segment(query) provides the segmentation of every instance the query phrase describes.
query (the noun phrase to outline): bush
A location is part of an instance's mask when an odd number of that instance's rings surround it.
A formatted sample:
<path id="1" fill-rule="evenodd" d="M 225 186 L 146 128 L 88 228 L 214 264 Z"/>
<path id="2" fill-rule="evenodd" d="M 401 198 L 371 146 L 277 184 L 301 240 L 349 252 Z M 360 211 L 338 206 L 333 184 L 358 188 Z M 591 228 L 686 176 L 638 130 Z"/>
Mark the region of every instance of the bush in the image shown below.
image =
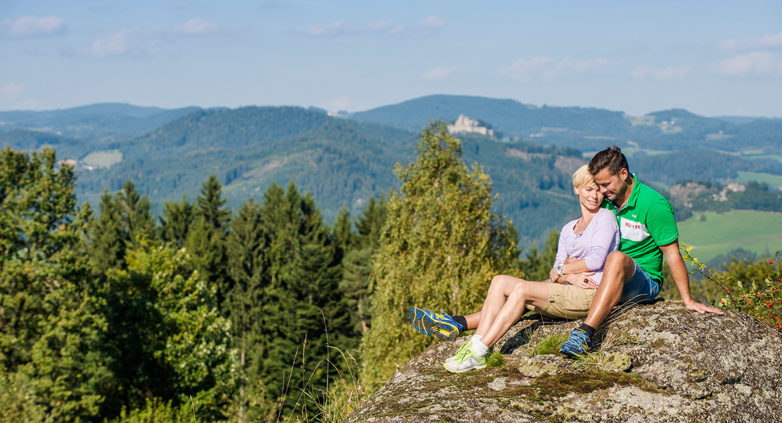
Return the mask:
<path id="1" fill-rule="evenodd" d="M 778 260 L 780 251 L 776 252 L 773 257 L 755 261 L 734 259 L 730 264 L 725 265 L 725 271 L 719 272 L 713 270 L 690 255 L 691 247 L 684 247 L 684 258 L 689 261 L 704 278 L 719 286 L 722 296 L 718 303 L 720 307 L 748 314 L 778 329 L 782 329 L 780 318 L 782 311 L 782 266 Z"/>

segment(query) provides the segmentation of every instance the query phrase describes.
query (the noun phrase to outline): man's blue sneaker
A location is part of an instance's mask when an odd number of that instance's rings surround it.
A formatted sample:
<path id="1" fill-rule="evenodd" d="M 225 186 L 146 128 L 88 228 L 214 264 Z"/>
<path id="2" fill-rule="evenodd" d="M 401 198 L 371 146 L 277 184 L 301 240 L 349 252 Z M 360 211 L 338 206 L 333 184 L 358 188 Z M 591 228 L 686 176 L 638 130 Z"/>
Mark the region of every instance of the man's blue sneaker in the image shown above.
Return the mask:
<path id="1" fill-rule="evenodd" d="M 412 323 L 416 330 L 423 334 L 429 335 L 433 335 L 445 340 L 452 340 L 456 338 L 463 329 L 462 325 L 457 322 L 450 316 L 444 313 L 437 313 L 417 307 L 413 307 L 409 312 L 409 316 Z"/>
<path id="2" fill-rule="evenodd" d="M 572 330 L 568 339 L 562 346 L 559 351 L 559 352 L 574 358 L 579 358 L 584 356 L 592 347 L 592 342 L 590 337 L 584 330 L 577 328 Z"/>

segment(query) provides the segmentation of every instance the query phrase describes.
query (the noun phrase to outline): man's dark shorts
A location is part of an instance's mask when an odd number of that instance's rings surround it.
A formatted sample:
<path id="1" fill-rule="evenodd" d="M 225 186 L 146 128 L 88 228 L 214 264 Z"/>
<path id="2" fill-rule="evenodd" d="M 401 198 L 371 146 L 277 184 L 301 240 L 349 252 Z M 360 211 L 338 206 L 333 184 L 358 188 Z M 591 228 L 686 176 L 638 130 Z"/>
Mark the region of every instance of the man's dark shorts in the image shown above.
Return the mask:
<path id="1" fill-rule="evenodd" d="M 631 302 L 640 303 L 648 303 L 653 302 L 659 292 L 660 286 L 658 282 L 651 278 L 634 260 L 635 268 L 633 275 L 624 285 L 623 291 L 619 303 Z"/>

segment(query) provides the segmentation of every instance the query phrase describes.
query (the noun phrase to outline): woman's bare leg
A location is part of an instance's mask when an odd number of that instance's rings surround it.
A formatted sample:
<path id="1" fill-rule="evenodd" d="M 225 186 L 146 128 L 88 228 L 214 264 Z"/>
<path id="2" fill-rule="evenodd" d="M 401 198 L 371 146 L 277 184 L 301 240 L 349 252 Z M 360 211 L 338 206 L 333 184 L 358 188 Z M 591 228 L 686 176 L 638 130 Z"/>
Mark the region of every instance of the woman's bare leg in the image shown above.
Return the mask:
<path id="1" fill-rule="evenodd" d="M 485 335 L 494 322 L 495 318 L 506 303 L 506 298 L 510 296 L 516 286 L 520 283 L 525 282 L 530 283 L 525 280 L 505 275 L 497 275 L 492 280 L 487 295 L 480 313 L 480 320 L 478 324 L 476 334 L 481 336 Z"/>
<path id="2" fill-rule="evenodd" d="M 482 317 L 478 334 L 482 335 L 481 342 L 487 346 L 490 347 L 499 340 L 520 317 L 526 310 L 526 305 L 531 304 L 541 308 L 545 306 L 549 298 L 549 288 L 548 283 L 539 282 L 521 281 L 516 283 L 507 299 L 495 315 L 493 319 L 492 324 L 481 333 L 480 330 L 483 329 L 484 321 Z"/>

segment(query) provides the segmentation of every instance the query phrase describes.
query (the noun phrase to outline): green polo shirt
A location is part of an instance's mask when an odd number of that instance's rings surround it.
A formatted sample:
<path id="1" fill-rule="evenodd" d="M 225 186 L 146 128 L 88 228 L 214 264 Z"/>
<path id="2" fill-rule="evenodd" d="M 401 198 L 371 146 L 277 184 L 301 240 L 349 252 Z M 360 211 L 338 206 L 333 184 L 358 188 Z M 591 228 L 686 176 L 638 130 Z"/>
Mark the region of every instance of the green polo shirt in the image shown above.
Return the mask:
<path id="1" fill-rule="evenodd" d="M 657 192 L 640 182 L 634 174 L 634 184 L 630 197 L 626 205 L 618 210 L 612 202 L 606 202 L 606 208 L 613 211 L 617 218 L 620 231 L 620 243 L 619 250 L 630 256 L 655 280 L 662 282 L 662 264 L 663 256 L 660 246 L 670 244 L 678 239 L 678 231 L 670 202 Z"/>

